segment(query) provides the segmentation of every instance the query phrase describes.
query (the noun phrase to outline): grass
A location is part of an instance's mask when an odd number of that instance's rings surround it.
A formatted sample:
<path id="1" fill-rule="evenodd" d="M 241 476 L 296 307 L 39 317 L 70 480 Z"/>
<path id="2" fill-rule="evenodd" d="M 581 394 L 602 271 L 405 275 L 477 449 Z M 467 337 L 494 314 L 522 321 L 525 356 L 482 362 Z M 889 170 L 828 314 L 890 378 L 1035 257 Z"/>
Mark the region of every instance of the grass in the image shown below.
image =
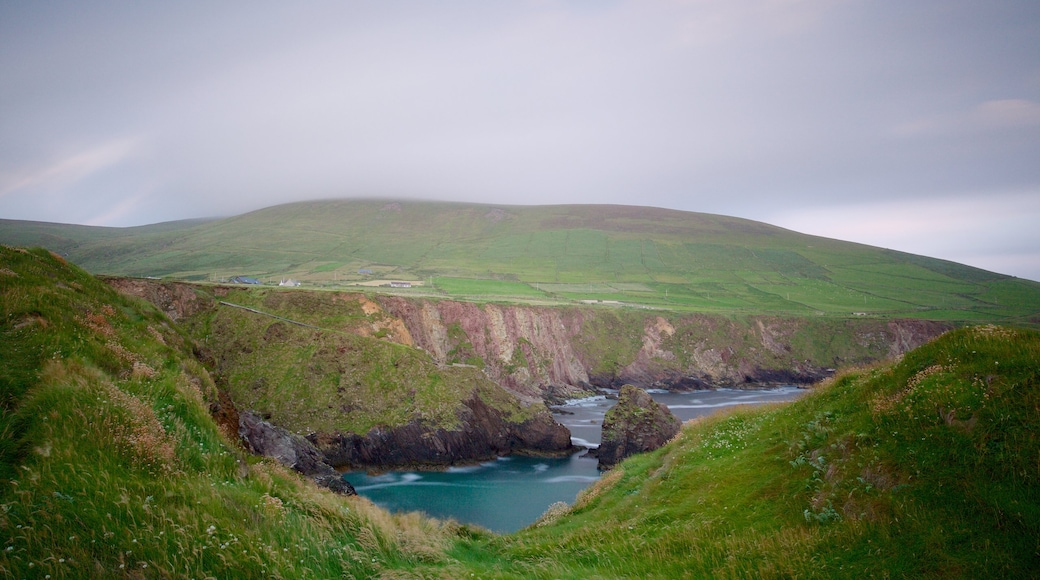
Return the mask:
<path id="1" fill-rule="evenodd" d="M 1040 526 L 1040 332 L 987 325 L 955 330 L 908 354 L 897 363 L 846 371 L 799 401 L 782 406 L 734 410 L 690 423 L 664 448 L 626 460 L 568 506 L 555 505 L 539 523 L 508 537 L 410 514 L 392 516 L 361 499 L 335 496 L 277 465 L 248 456 L 208 415 L 216 385 L 193 356 L 190 336 L 147 305 L 124 297 L 48 252 L 0 248 L 0 500 L 0 576 L 70 578 L 380 578 L 985 577 L 1035 577 Z M 705 332 L 732 332 L 716 319 L 704 318 Z M 361 317 L 348 307 L 341 323 Z M 618 330 L 636 323 L 619 317 Z"/>
<path id="2" fill-rule="evenodd" d="M 666 448 L 630 459 L 580 496 L 572 507 L 555 509 L 550 523 L 507 536 L 462 543 L 451 554 L 462 563 L 450 572 L 492 578 L 691 577 L 1027 577 L 1035 575 L 1038 561 L 1035 538 L 1040 537 L 1040 442 L 1035 428 L 1040 424 L 1040 334 L 985 326 L 955 331 L 907 355 L 898 365 L 845 373 L 798 402 L 770 409 L 737 410 L 691 423 Z"/>
<path id="3" fill-rule="evenodd" d="M 404 332 L 403 325 L 362 294 L 243 288 L 213 299 L 244 306 L 316 327 L 310 329 L 234 307 L 215 306 L 186 321 L 186 326 L 216 363 L 215 378 L 239 407 L 258 412 L 276 424 L 299 433 L 367 433 L 374 427 L 393 428 L 417 421 L 430 428 L 459 429 L 459 414 L 466 400 L 478 395 L 519 422 L 538 411 L 545 412 L 544 406 L 523 406 L 475 368 L 439 367 L 425 352 L 394 341 L 394 334 Z M 480 361 L 467 351 L 454 361 L 479 365 Z M 213 288 L 199 287 L 198 292 L 213 292 Z"/>
<path id="4" fill-rule="evenodd" d="M 0 578 L 282 578 L 377 577 L 385 568 L 441 558 L 448 538 L 464 529 L 409 516 L 391 516 L 362 499 L 336 497 L 276 464 L 249 456 L 211 420 L 208 407 L 215 397 L 214 384 L 203 367 L 190 356 L 191 345 L 185 334 L 152 308 L 119 295 L 90 276 L 42 250 L 30 252 L 1 247 L 0 272 L 0 394 Z"/>
<path id="5" fill-rule="evenodd" d="M 463 278 L 436 278 L 433 285 L 446 294 L 455 297 L 465 297 L 491 299 L 506 298 L 547 298 L 546 293 L 533 286 L 524 283 L 499 280 L 467 279 Z"/>
<path id="6" fill-rule="evenodd" d="M 934 317 L 941 320 L 992 321 L 1037 325 L 1040 284 L 936 259 L 806 235 L 743 219 L 644 207 L 600 206 L 487 206 L 470 204 L 375 200 L 332 200 L 282 205 L 223 220 L 166 224 L 124 230 L 0 220 L 0 243 L 43 244 L 95 273 L 211 281 L 243 274 L 274 282 L 290 277 L 313 286 L 352 284 L 369 278 L 358 270 L 372 270 L 382 279 L 434 280 L 441 296 L 480 301 L 546 301 L 564 304 L 584 300 L 616 301 L 681 312 L 848 316 L 857 311 L 885 317 Z"/>

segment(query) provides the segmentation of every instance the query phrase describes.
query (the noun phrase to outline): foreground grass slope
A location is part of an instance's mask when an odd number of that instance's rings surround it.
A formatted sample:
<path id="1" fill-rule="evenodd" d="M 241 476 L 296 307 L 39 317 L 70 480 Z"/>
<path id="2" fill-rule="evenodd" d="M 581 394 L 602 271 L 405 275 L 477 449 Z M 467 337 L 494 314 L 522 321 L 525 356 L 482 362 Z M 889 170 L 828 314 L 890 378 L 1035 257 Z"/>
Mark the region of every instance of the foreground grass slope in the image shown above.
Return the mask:
<path id="1" fill-rule="evenodd" d="M 372 577 L 388 566 L 408 566 L 410 561 L 442 558 L 448 536 L 439 525 L 416 516 L 392 517 L 362 499 L 336 497 L 277 465 L 249 457 L 212 421 L 207 404 L 216 396 L 211 378 L 192 357 L 184 335 L 151 307 L 119 295 L 84 272 L 45 252 L 0 248 L 0 492 L 0 578 L 295 578 Z"/>
<path id="2" fill-rule="evenodd" d="M 422 292 L 471 300 L 494 300 L 560 304 L 599 299 L 680 311 L 849 316 L 853 313 L 921 317 L 936 320 L 1025 322 L 1040 315 L 1040 284 L 945 261 L 807 235 L 748 220 L 715 215 L 642 207 L 606 206 L 505 206 L 381 200 L 332 200 L 276 206 L 235 217 L 198 224 L 178 223 L 122 230 L 7 221 L 0 223 L 0 243 L 42 244 L 94 273 L 207 280 L 246 275 L 277 282 L 286 276 L 325 286 L 391 279 L 424 281 Z"/>
<path id="3" fill-rule="evenodd" d="M 984 326 L 954 331 L 910 353 L 899 364 L 843 374 L 800 401 L 782 407 L 731 412 L 688 425 L 674 441 L 657 452 L 629 459 L 580 496 L 574 506 L 550 510 L 542 523 L 512 536 L 459 544 L 452 553 L 466 564 L 450 573 L 474 573 L 480 577 L 584 578 L 777 577 L 1036 577 L 1040 561 L 1040 333 Z"/>

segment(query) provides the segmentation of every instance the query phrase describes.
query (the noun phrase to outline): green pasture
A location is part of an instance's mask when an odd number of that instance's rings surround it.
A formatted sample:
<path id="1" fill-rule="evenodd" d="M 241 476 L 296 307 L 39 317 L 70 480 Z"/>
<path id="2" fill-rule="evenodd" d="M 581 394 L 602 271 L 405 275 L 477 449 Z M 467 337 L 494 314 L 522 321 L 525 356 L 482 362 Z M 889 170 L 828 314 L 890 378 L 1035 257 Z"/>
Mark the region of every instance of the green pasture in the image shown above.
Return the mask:
<path id="1" fill-rule="evenodd" d="M 807 235 L 739 218 L 651 208 L 615 206 L 512 206 L 384 200 L 331 200 L 288 204 L 221 220 L 186 222 L 122 229 L 0 220 L 0 243 L 46 246 L 94 273 L 213 281 L 241 275 L 276 281 L 289 276 L 314 286 L 359 279 L 358 268 L 368 268 L 385 278 L 442 280 L 437 288 L 446 296 L 470 300 L 545 299 L 564 303 L 585 300 L 619 301 L 682 311 L 799 312 L 841 316 L 863 313 L 885 316 L 936 316 L 945 320 L 987 320 L 1027 323 L 1040 315 L 1040 284 L 942 260 Z M 635 290 L 628 285 L 642 285 L 652 290 Z"/>
<path id="2" fill-rule="evenodd" d="M 490 299 L 515 297 L 520 298 L 547 298 L 546 293 L 528 284 L 499 280 L 490 280 L 459 278 L 434 278 L 434 287 L 450 296 L 460 298 L 471 297 L 480 297 Z"/>

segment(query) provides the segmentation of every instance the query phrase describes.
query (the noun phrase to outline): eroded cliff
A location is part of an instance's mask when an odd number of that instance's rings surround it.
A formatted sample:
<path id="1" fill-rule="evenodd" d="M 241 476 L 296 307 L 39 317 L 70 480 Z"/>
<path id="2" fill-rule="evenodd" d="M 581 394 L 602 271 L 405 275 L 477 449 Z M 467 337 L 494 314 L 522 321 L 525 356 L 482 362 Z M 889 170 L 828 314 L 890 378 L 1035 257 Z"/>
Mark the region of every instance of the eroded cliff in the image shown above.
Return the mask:
<path id="1" fill-rule="evenodd" d="M 949 325 L 930 321 L 756 316 L 735 317 L 599 307 L 539 307 L 420 299 L 359 293 L 210 286 L 114 279 L 109 282 L 120 290 L 151 300 L 194 335 L 218 382 L 226 388 L 236 405 L 312 440 L 333 465 L 395 465 L 469 460 L 518 451 L 553 454 L 570 448 L 565 428 L 555 426 L 543 401 L 554 402 L 597 386 L 618 387 L 623 384 L 680 389 L 814 382 L 844 365 L 865 363 L 901 354 L 944 332 Z"/>

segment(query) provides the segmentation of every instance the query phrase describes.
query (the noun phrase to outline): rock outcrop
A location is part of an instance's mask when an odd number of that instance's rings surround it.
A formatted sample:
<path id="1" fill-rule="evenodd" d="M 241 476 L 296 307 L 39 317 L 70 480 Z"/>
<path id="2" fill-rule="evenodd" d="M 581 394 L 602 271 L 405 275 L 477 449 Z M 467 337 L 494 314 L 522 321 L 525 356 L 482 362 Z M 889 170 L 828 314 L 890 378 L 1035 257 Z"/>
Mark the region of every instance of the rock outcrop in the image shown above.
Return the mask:
<path id="1" fill-rule="evenodd" d="M 666 406 L 653 400 L 651 396 L 643 390 L 631 385 L 624 385 L 619 394 L 618 403 L 606 413 L 603 423 L 601 444 L 592 454 L 598 458 L 600 470 L 609 469 L 630 455 L 654 450 L 662 446 L 678 433 L 681 427 L 681 423 Z"/>
<path id="2" fill-rule="evenodd" d="M 331 466 L 325 462 L 324 457 L 308 440 L 301 436 L 293 434 L 282 428 L 271 424 L 249 411 L 240 411 L 239 416 L 239 436 L 248 449 L 253 452 L 273 459 L 311 478 L 319 485 L 344 495 L 356 495 L 354 488 Z"/>
<path id="3" fill-rule="evenodd" d="M 165 313 L 172 320 L 176 322 L 192 316 L 200 311 L 213 307 L 214 301 L 210 296 L 196 291 L 195 287 L 186 283 L 158 281 L 146 279 L 132 278 L 104 278 L 107 283 L 122 293 L 139 297 L 150 302 Z"/>
<path id="4" fill-rule="evenodd" d="M 543 400 L 550 389 L 562 398 L 578 396 L 590 382 L 585 364 L 575 348 L 573 338 L 581 332 L 582 320 L 579 311 L 571 309 L 469 303 L 445 300 L 439 301 L 416 300 L 382 295 L 378 300 L 388 312 L 404 321 L 415 346 L 427 352 L 440 364 L 455 364 L 476 361 L 493 380 L 525 400 Z"/>
<path id="5" fill-rule="evenodd" d="M 511 422 L 497 410 L 475 396 L 465 402 L 465 408 L 461 414 L 461 428 L 454 430 L 430 427 L 416 421 L 394 428 L 374 428 L 364 435 L 354 434 L 309 434 L 308 439 L 321 452 L 328 463 L 338 468 L 426 466 L 439 466 L 485 460 L 512 453 L 559 456 L 575 452 L 567 428 L 555 422 L 548 412 L 538 414 L 520 423 Z"/>

